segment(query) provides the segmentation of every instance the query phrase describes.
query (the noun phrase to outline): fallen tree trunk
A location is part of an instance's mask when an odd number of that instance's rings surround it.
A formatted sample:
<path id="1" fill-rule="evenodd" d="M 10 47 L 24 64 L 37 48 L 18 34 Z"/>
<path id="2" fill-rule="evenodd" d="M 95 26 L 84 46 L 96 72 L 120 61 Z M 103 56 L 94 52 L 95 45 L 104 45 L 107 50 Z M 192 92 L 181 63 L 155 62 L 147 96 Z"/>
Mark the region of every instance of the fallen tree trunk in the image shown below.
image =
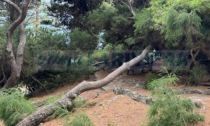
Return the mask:
<path id="1" fill-rule="evenodd" d="M 102 87 L 106 85 L 112 81 L 118 76 L 131 67 L 136 64 L 140 61 L 144 59 L 146 55 L 149 51 L 150 50 L 150 46 L 146 47 L 141 54 L 130 61 L 125 63 L 114 71 L 104 78 L 100 80 L 91 82 L 84 81 L 82 82 L 64 95 L 60 100 L 54 103 L 43 107 L 37 110 L 37 111 L 26 117 L 15 126 L 35 126 L 43 122 L 44 122 L 45 119 L 54 113 L 56 109 L 60 107 L 69 109 L 70 108 L 72 104 L 72 99 L 73 101 L 76 97 L 77 96 L 83 92 L 90 90 L 96 89 Z"/>

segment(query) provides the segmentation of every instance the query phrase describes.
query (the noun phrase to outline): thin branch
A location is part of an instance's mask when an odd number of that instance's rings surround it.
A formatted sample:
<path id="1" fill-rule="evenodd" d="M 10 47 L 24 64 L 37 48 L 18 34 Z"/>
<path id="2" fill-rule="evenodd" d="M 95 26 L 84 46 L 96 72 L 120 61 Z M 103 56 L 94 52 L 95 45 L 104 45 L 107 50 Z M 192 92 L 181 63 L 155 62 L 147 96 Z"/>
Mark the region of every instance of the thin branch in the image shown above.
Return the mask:
<path id="1" fill-rule="evenodd" d="M 44 85 L 44 84 L 41 83 L 41 82 L 31 75 L 31 78 L 38 83 L 44 88 L 46 93 L 48 94 L 48 91 Z"/>
<path id="2" fill-rule="evenodd" d="M 0 82 L 1 83 L 5 81 L 6 79 L 7 81 L 4 70 L 3 64 L 3 62 L 1 66 L 3 77 L 3 78 Z M 2 60 L 2 56 L 0 59 Z"/>
<path id="3" fill-rule="evenodd" d="M 200 46 L 193 48 L 190 50 L 190 54 L 192 59 L 192 62 L 195 64 L 197 64 L 195 59 L 200 51 Z M 193 51 L 197 51 L 196 52 L 194 55 Z"/>
<path id="4" fill-rule="evenodd" d="M 132 0 L 129 1 L 129 4 L 128 4 L 125 2 L 121 0 L 120 1 L 121 3 L 127 6 L 131 13 L 132 13 L 133 17 L 133 19 L 136 15 L 136 13 L 135 13 L 133 8 L 132 5 Z"/>
<path id="5" fill-rule="evenodd" d="M 1 83 L 5 81 L 6 79 L 6 77 L 4 71 L 3 64 L 2 66 L 2 70 L 3 78 L 0 82 Z"/>
<path id="6" fill-rule="evenodd" d="M 3 78 L 0 82 L 0 85 L 3 81 L 4 83 L 5 78 Z"/>
<path id="7" fill-rule="evenodd" d="M 25 20 L 25 24 L 29 24 L 28 23 L 33 17 L 35 13 L 36 12 L 32 12 L 29 16 L 29 13 L 27 16 L 27 20 Z"/>

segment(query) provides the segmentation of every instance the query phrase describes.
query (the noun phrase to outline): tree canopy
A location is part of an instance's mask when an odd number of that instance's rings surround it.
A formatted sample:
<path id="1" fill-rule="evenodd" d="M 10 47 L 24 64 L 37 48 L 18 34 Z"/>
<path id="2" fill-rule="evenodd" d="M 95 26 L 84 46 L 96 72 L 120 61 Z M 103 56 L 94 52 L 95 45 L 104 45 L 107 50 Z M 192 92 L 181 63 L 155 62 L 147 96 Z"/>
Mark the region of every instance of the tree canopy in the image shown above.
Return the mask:
<path id="1" fill-rule="evenodd" d="M 175 0 L 177 1 L 169 0 L 86 0 L 51 0 L 51 2 L 47 4 L 37 0 L 33 0 L 31 5 L 29 7 L 29 12 L 26 18 L 27 42 L 25 50 L 23 66 L 23 75 L 32 74 L 32 71 L 39 71 L 50 64 L 51 60 L 57 63 L 56 65 L 64 63 L 69 65 L 73 62 L 80 62 L 84 59 L 89 63 L 93 63 L 92 59 L 103 59 L 109 55 L 108 52 L 115 49 L 118 50 L 138 50 L 142 49 L 148 45 L 150 45 L 159 50 L 163 49 L 188 50 L 194 63 L 200 50 L 210 58 L 209 48 L 210 36 L 210 2 L 206 0 Z M 9 63 L 5 62 L 6 58 L 5 48 L 6 44 L 6 38 L 5 33 L 11 22 L 17 18 L 17 14 L 15 14 L 14 8 L 8 5 L 5 7 L 5 3 L 2 2 L 2 8 L 9 12 L 1 11 L 2 16 L 7 15 L 1 25 L 0 40 L 1 45 L 0 48 L 2 62 L 3 66 L 10 66 Z M 15 30 L 13 38 L 14 47 L 18 46 L 19 38 L 19 32 Z M 77 57 L 72 56 L 67 58 L 66 54 L 70 54 L 62 50 L 68 50 L 77 52 Z M 31 57 L 41 50 L 45 50 L 45 52 L 32 59 L 29 57 Z M 8 78 L 10 67 L 5 67 L 6 70 L 2 70 L 6 74 L 6 78 Z M 19 6 L 21 5 L 20 0 L 13 1 Z M 47 24 L 47 27 L 43 28 L 41 24 Z M 92 54 L 92 56 L 87 60 L 88 55 Z M 13 48 L 15 55 L 17 50 Z M 2 79 L 4 74 L 0 74 Z M 49 55 L 44 58 L 43 55 Z M 57 50 L 55 51 L 48 51 L 50 50 Z M 57 56 L 50 56 L 54 54 Z M 87 56 L 82 57 L 83 54 Z M 66 65 L 65 69 L 69 67 Z M 54 64 L 50 68 L 55 66 Z"/>

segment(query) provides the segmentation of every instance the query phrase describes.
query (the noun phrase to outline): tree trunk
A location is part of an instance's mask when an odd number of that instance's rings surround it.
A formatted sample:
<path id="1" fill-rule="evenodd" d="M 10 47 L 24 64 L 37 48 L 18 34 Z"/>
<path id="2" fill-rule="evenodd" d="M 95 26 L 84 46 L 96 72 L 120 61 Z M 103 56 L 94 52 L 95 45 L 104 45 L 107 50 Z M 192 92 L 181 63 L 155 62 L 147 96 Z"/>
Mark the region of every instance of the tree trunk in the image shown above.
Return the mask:
<path id="1" fill-rule="evenodd" d="M 24 21 L 26 17 L 28 9 L 28 6 L 31 1 L 32 0 L 24 0 L 22 6 L 21 10 L 16 4 L 9 0 L 2 0 L 14 8 L 19 15 L 18 17 L 11 25 L 8 29 L 7 32 L 7 45 L 6 50 L 7 54 L 11 67 L 11 74 L 7 81 L 6 82 L 4 86 L 4 88 L 9 88 L 15 86 L 16 83 L 20 76 L 20 75 L 22 68 L 23 58 L 23 54 L 25 46 L 26 40 L 26 35 L 24 27 Z M 16 28 L 18 28 L 19 26 L 20 36 L 20 40 L 17 51 L 16 58 L 13 51 L 13 39 L 12 41 L 13 34 Z"/>
<path id="2" fill-rule="evenodd" d="M 72 103 L 72 100 L 77 96 L 83 92 L 90 90 L 96 89 L 102 87 L 106 85 L 112 81 L 118 76 L 122 73 L 127 70 L 131 67 L 136 64 L 140 61 L 144 59 L 146 55 L 149 51 L 150 50 L 150 46 L 149 46 L 138 56 L 130 61 L 125 63 L 114 71 L 104 78 L 100 80 L 91 82 L 84 81 L 82 82 L 78 85 L 65 94 L 60 100 L 54 103 L 43 107 L 39 109 L 35 112 L 25 118 L 20 122 L 16 125 L 19 126 L 35 126 L 43 122 L 49 116 L 53 114 L 58 107 L 67 108 L 67 109 L 71 107 Z"/>

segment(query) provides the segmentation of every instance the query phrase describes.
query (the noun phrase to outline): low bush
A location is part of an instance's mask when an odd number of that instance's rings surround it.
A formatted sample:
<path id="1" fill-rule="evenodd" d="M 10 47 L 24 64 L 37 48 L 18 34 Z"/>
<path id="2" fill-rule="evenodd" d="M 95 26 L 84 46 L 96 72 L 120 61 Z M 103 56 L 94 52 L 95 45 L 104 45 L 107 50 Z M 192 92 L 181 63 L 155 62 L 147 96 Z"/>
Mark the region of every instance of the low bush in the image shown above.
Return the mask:
<path id="1" fill-rule="evenodd" d="M 146 82 L 144 83 L 144 87 L 145 89 L 149 89 L 149 86 L 150 82 L 151 82 L 156 79 L 160 78 L 160 75 L 159 75 L 155 73 L 149 72 L 147 73 L 146 74 Z"/>
<path id="2" fill-rule="evenodd" d="M 203 65 L 197 65 L 193 67 L 192 70 L 188 79 L 189 83 L 194 85 L 198 85 L 202 82 L 201 81 L 207 73 L 206 67 Z"/>
<path id="3" fill-rule="evenodd" d="M 149 117 L 148 126 L 183 126 L 200 121 L 204 121 L 204 117 L 195 112 L 195 105 L 191 100 L 187 99 L 181 99 L 176 95 L 172 89 L 167 87 L 166 85 L 171 84 L 175 84 L 179 80 L 178 79 L 175 74 L 169 74 L 166 76 L 158 79 L 151 82 L 150 82 L 149 86 L 153 91 L 153 97 L 154 101 L 150 107 L 148 115 Z"/>
<path id="4" fill-rule="evenodd" d="M 199 121 L 203 121 L 204 119 L 204 117 L 195 112 L 195 108 L 196 108 L 194 104 L 191 100 L 187 99 L 181 99 L 173 93 L 173 91 L 169 89 L 165 89 L 163 90 L 159 90 L 159 94 L 155 97 L 155 101 L 154 102 L 151 106 L 149 110 L 149 121 L 148 125 L 151 126 L 186 126 L 184 125 L 195 123 Z"/>

